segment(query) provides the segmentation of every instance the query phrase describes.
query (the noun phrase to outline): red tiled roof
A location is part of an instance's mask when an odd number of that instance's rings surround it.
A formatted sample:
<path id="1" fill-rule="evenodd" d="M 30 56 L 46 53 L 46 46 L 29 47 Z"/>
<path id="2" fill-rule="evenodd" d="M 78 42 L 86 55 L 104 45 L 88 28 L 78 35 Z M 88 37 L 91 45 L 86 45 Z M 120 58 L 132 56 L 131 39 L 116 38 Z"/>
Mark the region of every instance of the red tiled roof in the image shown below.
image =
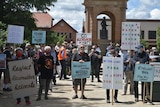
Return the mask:
<path id="1" fill-rule="evenodd" d="M 40 28 L 51 28 L 52 26 L 52 20 L 53 20 L 52 16 L 47 13 L 37 12 L 33 12 L 33 18 L 35 18 L 35 22 L 37 27 Z"/>

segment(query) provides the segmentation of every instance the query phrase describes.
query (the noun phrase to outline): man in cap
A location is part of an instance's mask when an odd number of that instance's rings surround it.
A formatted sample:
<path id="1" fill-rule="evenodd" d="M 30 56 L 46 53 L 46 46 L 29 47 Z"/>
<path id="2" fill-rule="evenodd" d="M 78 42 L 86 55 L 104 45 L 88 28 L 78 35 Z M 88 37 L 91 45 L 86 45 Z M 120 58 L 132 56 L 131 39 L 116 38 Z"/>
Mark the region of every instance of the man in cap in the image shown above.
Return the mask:
<path id="1" fill-rule="evenodd" d="M 149 55 L 145 52 L 144 47 L 141 43 L 140 45 L 137 45 L 139 46 L 135 48 L 137 48 L 137 52 L 134 54 L 133 59 L 136 65 L 137 64 L 145 64 L 149 63 Z M 139 97 L 138 94 L 139 96 L 138 89 L 138 81 L 134 81 L 134 85 L 135 97 L 135 101 L 138 102 L 139 101 Z M 144 82 L 141 83 L 142 89 L 141 87 L 141 92 L 142 102 L 144 98 L 143 97 L 143 93 L 144 95 L 143 90 Z"/>

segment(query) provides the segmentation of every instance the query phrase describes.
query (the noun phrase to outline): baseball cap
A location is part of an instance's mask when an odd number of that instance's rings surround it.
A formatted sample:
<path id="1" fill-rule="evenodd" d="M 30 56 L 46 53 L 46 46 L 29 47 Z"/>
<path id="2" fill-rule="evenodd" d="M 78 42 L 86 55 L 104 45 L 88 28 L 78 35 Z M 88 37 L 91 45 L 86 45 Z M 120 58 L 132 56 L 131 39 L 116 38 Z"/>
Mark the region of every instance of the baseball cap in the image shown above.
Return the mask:
<path id="1" fill-rule="evenodd" d="M 139 47 L 135 47 L 138 49 L 143 48 L 145 47 L 141 44 L 139 45 L 137 46 Z"/>

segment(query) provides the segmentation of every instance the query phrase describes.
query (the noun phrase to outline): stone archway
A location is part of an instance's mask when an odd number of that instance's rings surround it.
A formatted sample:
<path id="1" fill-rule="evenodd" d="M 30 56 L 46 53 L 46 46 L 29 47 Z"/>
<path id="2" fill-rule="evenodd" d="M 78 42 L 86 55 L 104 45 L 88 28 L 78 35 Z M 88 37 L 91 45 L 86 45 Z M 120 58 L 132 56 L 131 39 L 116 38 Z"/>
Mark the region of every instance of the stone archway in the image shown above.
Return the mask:
<path id="1" fill-rule="evenodd" d="M 85 8 L 85 12 L 86 18 L 85 32 L 88 33 L 92 33 L 92 43 L 95 44 L 100 44 L 100 46 L 103 42 L 103 47 L 105 43 L 107 46 L 108 40 L 106 39 L 98 39 L 97 36 L 97 16 L 100 14 L 105 14 L 109 16 L 112 22 L 111 40 L 111 42 L 116 42 L 120 43 L 121 39 L 121 23 L 126 20 L 126 16 L 127 2 L 129 0 L 84 0 L 83 6 L 84 4 Z"/>

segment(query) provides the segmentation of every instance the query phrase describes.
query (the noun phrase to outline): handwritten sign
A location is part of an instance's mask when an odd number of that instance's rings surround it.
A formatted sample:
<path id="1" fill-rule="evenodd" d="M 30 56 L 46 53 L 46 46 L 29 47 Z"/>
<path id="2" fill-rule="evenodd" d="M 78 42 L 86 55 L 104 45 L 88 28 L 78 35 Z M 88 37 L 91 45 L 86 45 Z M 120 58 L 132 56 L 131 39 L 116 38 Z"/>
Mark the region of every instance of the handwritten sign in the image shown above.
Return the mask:
<path id="1" fill-rule="evenodd" d="M 92 45 L 92 37 L 91 33 L 77 33 L 76 36 L 76 45 L 78 45 L 83 44 L 89 46 L 87 45 Z"/>
<path id="2" fill-rule="evenodd" d="M 32 43 L 35 44 L 45 44 L 46 42 L 46 31 L 32 31 Z"/>
<path id="3" fill-rule="evenodd" d="M 6 69 L 6 54 L 0 54 L 0 69 Z"/>
<path id="4" fill-rule="evenodd" d="M 24 26 L 10 25 L 8 25 L 8 30 L 7 43 L 15 43 L 22 44 L 23 43 L 24 35 Z"/>
<path id="5" fill-rule="evenodd" d="M 122 22 L 122 35 L 121 33 L 122 40 L 121 45 L 122 49 L 127 50 L 135 50 L 136 48 L 134 47 L 137 47 L 140 43 L 140 32 L 141 34 L 140 29 L 140 23 L 138 22 Z"/>
<path id="6" fill-rule="evenodd" d="M 89 78 L 90 77 L 91 67 L 91 63 L 89 62 L 84 62 L 82 63 L 74 61 L 71 63 L 72 71 L 72 78 L 74 79 L 78 78 L 77 79 L 85 78 Z"/>
<path id="7" fill-rule="evenodd" d="M 123 87 L 123 59 L 121 58 L 107 57 L 103 57 L 103 88 L 108 89 L 122 89 Z"/>
<path id="8" fill-rule="evenodd" d="M 13 61 L 8 62 L 10 76 L 12 87 L 13 97 L 16 98 L 28 96 L 32 95 L 37 93 L 36 82 L 36 78 L 33 65 L 32 60 L 33 59 L 27 59 L 23 60 L 19 60 Z"/>
<path id="9" fill-rule="evenodd" d="M 160 81 L 160 66 L 153 66 L 155 67 L 154 76 L 154 81 Z"/>
<path id="10" fill-rule="evenodd" d="M 155 71 L 154 66 L 152 66 L 149 64 L 136 64 L 135 66 L 134 77 L 134 81 L 149 82 L 153 82 L 154 76 L 154 69 Z"/>

